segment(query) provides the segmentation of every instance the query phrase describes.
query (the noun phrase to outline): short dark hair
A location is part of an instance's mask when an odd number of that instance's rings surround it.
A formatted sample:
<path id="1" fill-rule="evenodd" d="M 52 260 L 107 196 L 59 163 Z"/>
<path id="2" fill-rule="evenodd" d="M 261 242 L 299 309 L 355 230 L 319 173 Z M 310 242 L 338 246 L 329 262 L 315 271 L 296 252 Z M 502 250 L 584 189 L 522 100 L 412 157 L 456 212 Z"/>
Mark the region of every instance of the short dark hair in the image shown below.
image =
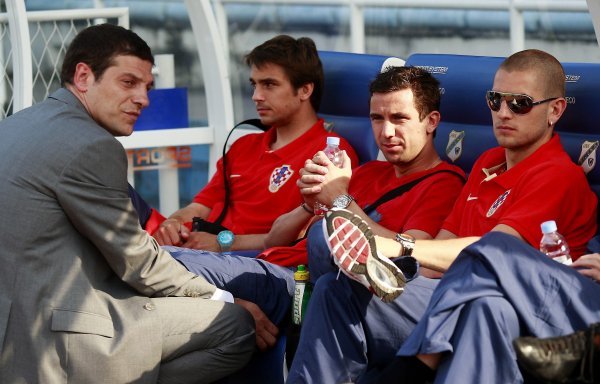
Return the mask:
<path id="1" fill-rule="evenodd" d="M 125 55 L 131 55 L 154 64 L 154 59 L 150 49 L 146 42 L 133 32 L 122 27 L 110 24 L 101 24 L 88 27 L 80 32 L 73 40 L 68 49 L 64 58 L 61 70 L 61 83 L 63 86 L 68 83 L 72 84 L 77 64 L 82 62 L 88 65 L 91 69 L 96 80 L 100 79 L 107 68 L 113 65 L 113 61 L 116 56 Z"/>
<path id="2" fill-rule="evenodd" d="M 410 89 L 413 94 L 415 107 L 419 113 L 419 117 L 422 121 L 429 113 L 440 110 L 440 82 L 427 71 L 421 68 L 412 66 L 402 67 L 391 66 L 386 68 L 380 73 L 376 77 L 371 83 L 369 88 L 371 97 L 375 93 L 388 93 L 406 89 Z"/>
<path id="3" fill-rule="evenodd" d="M 279 35 L 267 41 L 256 47 L 249 53 L 245 57 L 246 64 L 249 66 L 255 65 L 258 69 L 267 64 L 275 64 L 281 66 L 293 87 L 297 90 L 304 85 L 310 83 L 314 84 L 314 89 L 310 99 L 311 104 L 314 110 L 318 111 L 320 104 L 323 91 L 323 68 L 314 41 L 307 37 L 303 37 L 295 39 L 287 35 Z"/>
<path id="4" fill-rule="evenodd" d="M 564 69 L 559 61 L 555 57 L 548 53 L 537 49 L 528 49 L 513 54 L 504 60 L 501 64 L 499 68 L 508 72 L 515 71 L 526 71 L 535 72 L 539 80 L 545 85 L 545 93 L 544 98 L 557 97 L 565 97 L 566 79 Z"/>

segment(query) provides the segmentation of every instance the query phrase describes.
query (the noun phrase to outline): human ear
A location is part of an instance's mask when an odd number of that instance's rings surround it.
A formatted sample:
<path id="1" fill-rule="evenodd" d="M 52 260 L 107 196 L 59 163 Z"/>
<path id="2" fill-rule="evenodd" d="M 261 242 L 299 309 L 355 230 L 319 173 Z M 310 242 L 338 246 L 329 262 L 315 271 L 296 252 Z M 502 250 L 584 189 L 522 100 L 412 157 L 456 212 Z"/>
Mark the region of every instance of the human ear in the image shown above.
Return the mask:
<path id="1" fill-rule="evenodd" d="M 313 92 L 314 88 L 314 84 L 312 83 L 307 83 L 303 85 L 302 85 L 299 90 L 299 94 L 302 100 L 308 100 L 311 96 Z"/>
<path id="2" fill-rule="evenodd" d="M 433 133 L 437 127 L 440 121 L 441 117 L 439 111 L 432 111 L 426 118 L 428 122 L 427 127 L 427 129 L 426 127 L 428 133 Z"/>
<path id="3" fill-rule="evenodd" d="M 73 76 L 73 84 L 78 91 L 83 93 L 87 92 L 89 86 L 94 80 L 94 76 L 92 71 L 90 67 L 85 63 L 81 62 L 76 65 L 75 72 Z"/>

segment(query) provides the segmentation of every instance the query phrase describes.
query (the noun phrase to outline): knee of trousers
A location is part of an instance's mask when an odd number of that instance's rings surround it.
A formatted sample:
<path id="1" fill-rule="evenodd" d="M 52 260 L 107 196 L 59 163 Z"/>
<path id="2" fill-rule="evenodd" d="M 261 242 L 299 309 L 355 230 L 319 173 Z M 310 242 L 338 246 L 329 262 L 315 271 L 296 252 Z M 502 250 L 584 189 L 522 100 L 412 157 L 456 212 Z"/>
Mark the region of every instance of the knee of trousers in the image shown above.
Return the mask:
<path id="1" fill-rule="evenodd" d="M 519 333 L 519 320 L 515 309 L 507 299 L 497 296 L 490 296 L 478 298 L 470 302 L 468 305 L 469 312 L 476 315 L 476 317 L 487 322 L 492 322 L 502 327 L 511 333 Z"/>
<path id="2" fill-rule="evenodd" d="M 344 306 L 347 301 L 347 298 L 352 295 L 352 290 L 349 283 L 349 280 L 343 275 L 338 276 L 338 272 L 331 272 L 325 274 L 319 278 L 315 284 L 311 297 L 311 302 L 315 302 L 325 306 L 338 305 Z"/>
<path id="3" fill-rule="evenodd" d="M 256 327 L 253 316 L 251 315 L 249 311 L 238 305 L 228 305 L 229 317 L 230 315 L 232 319 L 236 319 L 236 326 L 234 330 L 234 337 L 242 337 L 247 336 L 251 340 L 252 348 L 254 347 L 254 336 Z"/>

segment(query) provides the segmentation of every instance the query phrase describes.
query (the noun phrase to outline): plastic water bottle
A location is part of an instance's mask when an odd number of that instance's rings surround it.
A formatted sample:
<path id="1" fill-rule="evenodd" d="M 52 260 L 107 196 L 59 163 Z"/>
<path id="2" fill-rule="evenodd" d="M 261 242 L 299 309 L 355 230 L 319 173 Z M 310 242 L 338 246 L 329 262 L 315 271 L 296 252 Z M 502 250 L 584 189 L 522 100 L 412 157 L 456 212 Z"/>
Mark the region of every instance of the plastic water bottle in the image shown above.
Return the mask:
<path id="1" fill-rule="evenodd" d="M 309 280 L 309 271 L 307 271 L 305 265 L 299 265 L 294 275 L 295 285 L 292 309 L 292 323 L 295 325 L 301 326 L 305 313 L 312 291 L 312 286 Z"/>
<path id="2" fill-rule="evenodd" d="M 332 163 L 337 167 L 341 166 L 343 159 L 342 152 L 339 147 L 340 139 L 339 137 L 327 137 L 326 142 L 326 146 L 323 151 Z M 318 202 L 314 205 L 314 215 L 323 215 L 328 210 L 326 206 Z"/>
<path id="3" fill-rule="evenodd" d="M 561 234 L 557 232 L 557 226 L 555 221 L 552 220 L 541 223 L 541 228 L 543 235 L 540 244 L 540 251 L 555 260 L 565 265 L 569 265 L 573 262 L 570 256 L 570 249 L 565 239 Z"/>

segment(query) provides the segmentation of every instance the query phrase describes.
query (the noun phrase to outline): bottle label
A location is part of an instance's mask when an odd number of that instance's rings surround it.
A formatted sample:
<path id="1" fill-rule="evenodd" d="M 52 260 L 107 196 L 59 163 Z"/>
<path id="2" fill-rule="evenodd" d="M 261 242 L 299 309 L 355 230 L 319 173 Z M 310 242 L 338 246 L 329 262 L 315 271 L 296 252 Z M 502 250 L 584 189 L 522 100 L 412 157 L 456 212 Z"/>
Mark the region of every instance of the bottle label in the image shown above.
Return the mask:
<path id="1" fill-rule="evenodd" d="M 296 283 L 295 287 L 293 304 L 292 321 L 296 325 L 300 325 L 302 321 L 303 313 L 303 299 L 305 291 L 306 284 L 300 283 Z"/>
<path id="2" fill-rule="evenodd" d="M 561 263 L 566 265 L 570 265 L 572 264 L 572 260 L 568 257 L 564 255 L 556 257 L 553 258 L 553 260 L 554 260 Z"/>

